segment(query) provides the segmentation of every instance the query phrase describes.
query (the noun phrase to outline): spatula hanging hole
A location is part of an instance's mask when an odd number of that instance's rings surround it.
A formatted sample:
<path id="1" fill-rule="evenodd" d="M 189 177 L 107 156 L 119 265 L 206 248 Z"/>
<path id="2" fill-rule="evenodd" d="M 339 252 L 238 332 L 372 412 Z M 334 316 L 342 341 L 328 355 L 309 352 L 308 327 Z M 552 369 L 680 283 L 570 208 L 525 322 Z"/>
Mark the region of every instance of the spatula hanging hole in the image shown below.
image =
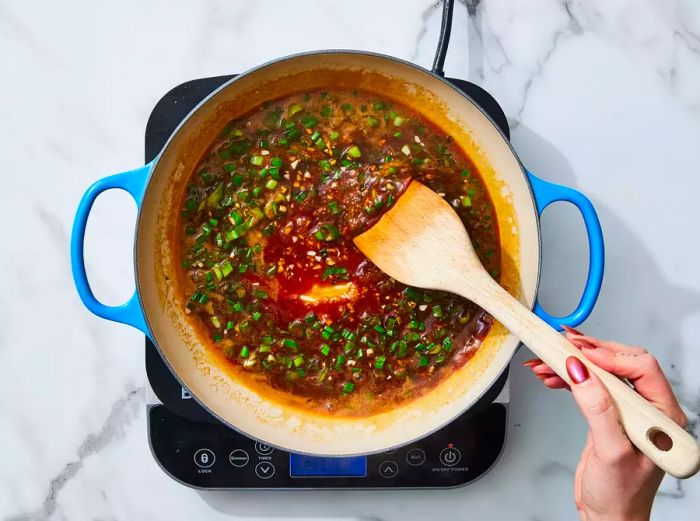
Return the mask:
<path id="1" fill-rule="evenodd" d="M 661 451 L 666 451 L 670 450 L 673 446 L 673 441 L 670 436 L 660 429 L 655 427 L 647 431 L 647 436 L 650 442 Z"/>

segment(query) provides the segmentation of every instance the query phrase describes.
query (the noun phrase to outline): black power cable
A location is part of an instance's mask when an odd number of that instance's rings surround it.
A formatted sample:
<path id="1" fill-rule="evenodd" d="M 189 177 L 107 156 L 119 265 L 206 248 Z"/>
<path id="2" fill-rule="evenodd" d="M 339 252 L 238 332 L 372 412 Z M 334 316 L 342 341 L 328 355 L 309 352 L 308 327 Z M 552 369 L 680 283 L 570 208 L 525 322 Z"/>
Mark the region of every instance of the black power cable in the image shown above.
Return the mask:
<path id="1" fill-rule="evenodd" d="M 454 4 L 454 0 L 444 0 L 441 26 L 437 48 L 432 68 L 432 72 L 440 76 L 444 76 L 444 65 L 450 38 Z"/>

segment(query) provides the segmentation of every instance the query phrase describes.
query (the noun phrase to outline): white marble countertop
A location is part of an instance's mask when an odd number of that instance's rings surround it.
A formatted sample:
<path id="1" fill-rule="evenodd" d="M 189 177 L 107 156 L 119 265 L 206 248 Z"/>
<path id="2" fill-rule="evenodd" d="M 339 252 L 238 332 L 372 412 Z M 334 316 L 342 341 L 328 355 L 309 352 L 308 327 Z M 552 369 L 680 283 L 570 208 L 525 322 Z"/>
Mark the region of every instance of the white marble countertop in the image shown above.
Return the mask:
<path id="1" fill-rule="evenodd" d="M 387 1 L 205 1 L 37 2 L 14 0 L 0 4 L 0 115 L 5 184 L 9 179 L 5 227 L 10 233 L 0 256 L 3 291 L 0 297 L 0 517 L 7 519 L 67 519 L 167 520 L 257 518 L 418 520 L 429 519 L 574 519 L 572 476 L 586 430 L 568 393 L 547 391 L 519 365 L 512 370 L 512 404 L 508 445 L 498 465 L 478 483 L 454 491 L 394 492 L 269 492 L 247 493 L 197 492 L 170 480 L 153 461 L 146 438 L 143 337 L 134 330 L 98 319 L 85 311 L 73 288 L 68 261 L 68 236 L 78 199 L 87 185 L 97 178 L 143 164 L 143 131 L 152 106 L 168 89 L 188 79 L 239 72 L 280 55 L 322 48 L 356 48 L 386 53 L 430 67 L 440 19 L 433 0 Z M 668 0 L 466 0 L 457 4 L 446 72 L 476 82 L 494 94 L 511 120 L 513 142 L 525 165 L 543 178 L 578 188 L 591 197 L 599 211 L 607 243 L 607 272 L 598 307 L 582 329 L 593 334 L 647 346 L 658 356 L 698 433 L 700 390 L 697 332 L 700 328 L 700 248 L 696 229 L 700 219 L 700 3 Z M 132 292 L 131 247 L 135 211 L 127 194 L 108 193 L 98 201 L 89 226 L 86 249 L 90 276 L 97 294 L 110 304 L 122 301 Z M 582 286 L 586 249 L 577 212 L 563 205 L 545 213 L 542 301 L 550 311 L 562 312 L 574 306 Z M 700 510 L 700 478 L 685 481 L 666 479 L 655 507 L 654 519 L 695 520 Z"/>

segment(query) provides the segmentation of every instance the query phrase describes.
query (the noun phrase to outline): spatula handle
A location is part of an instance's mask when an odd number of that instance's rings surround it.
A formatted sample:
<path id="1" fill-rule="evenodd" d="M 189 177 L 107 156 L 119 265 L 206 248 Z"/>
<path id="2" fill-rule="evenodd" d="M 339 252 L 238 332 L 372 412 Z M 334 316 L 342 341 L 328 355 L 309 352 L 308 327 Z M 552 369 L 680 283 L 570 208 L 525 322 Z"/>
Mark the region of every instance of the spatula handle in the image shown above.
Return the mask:
<path id="1" fill-rule="evenodd" d="M 463 296 L 473 301 L 492 315 L 514 334 L 565 381 L 571 383 L 565 367 L 565 360 L 571 356 L 578 358 L 590 371 L 596 374 L 607 388 L 618 410 L 620 422 L 632 443 L 662 469 L 677 478 L 687 478 L 700 471 L 700 448 L 691 435 L 616 376 L 602 369 L 589 361 L 563 336 L 549 326 L 489 277 L 492 283 L 481 284 L 478 289 L 471 287 L 463 291 Z M 651 439 L 660 430 L 670 437 L 674 444 L 667 452 L 655 446 Z"/>

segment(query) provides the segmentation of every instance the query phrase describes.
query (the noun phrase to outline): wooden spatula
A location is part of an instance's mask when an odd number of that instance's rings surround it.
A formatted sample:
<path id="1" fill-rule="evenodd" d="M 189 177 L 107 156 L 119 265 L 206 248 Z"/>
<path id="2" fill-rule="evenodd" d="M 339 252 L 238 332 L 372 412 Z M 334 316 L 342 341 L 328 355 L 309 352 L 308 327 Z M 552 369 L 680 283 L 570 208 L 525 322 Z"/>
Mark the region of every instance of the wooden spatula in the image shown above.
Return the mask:
<path id="1" fill-rule="evenodd" d="M 617 407 L 621 423 L 631 441 L 663 470 L 678 478 L 688 478 L 700 470 L 700 449 L 694 439 L 677 424 L 648 402 L 620 379 L 589 362 L 568 340 L 545 323 L 499 285 L 486 271 L 475 253 L 468 235 L 459 217 L 449 204 L 437 194 L 417 181 L 412 181 L 404 193 L 374 226 L 354 239 L 355 244 L 380 269 L 398 281 L 411 286 L 445 291 L 457 294 L 477 304 L 505 326 L 561 377 L 570 384 L 565 365 L 566 357 L 575 356 L 606 385 Z M 666 433 L 674 443 L 667 451 L 657 448 L 651 440 L 658 431 Z"/>

